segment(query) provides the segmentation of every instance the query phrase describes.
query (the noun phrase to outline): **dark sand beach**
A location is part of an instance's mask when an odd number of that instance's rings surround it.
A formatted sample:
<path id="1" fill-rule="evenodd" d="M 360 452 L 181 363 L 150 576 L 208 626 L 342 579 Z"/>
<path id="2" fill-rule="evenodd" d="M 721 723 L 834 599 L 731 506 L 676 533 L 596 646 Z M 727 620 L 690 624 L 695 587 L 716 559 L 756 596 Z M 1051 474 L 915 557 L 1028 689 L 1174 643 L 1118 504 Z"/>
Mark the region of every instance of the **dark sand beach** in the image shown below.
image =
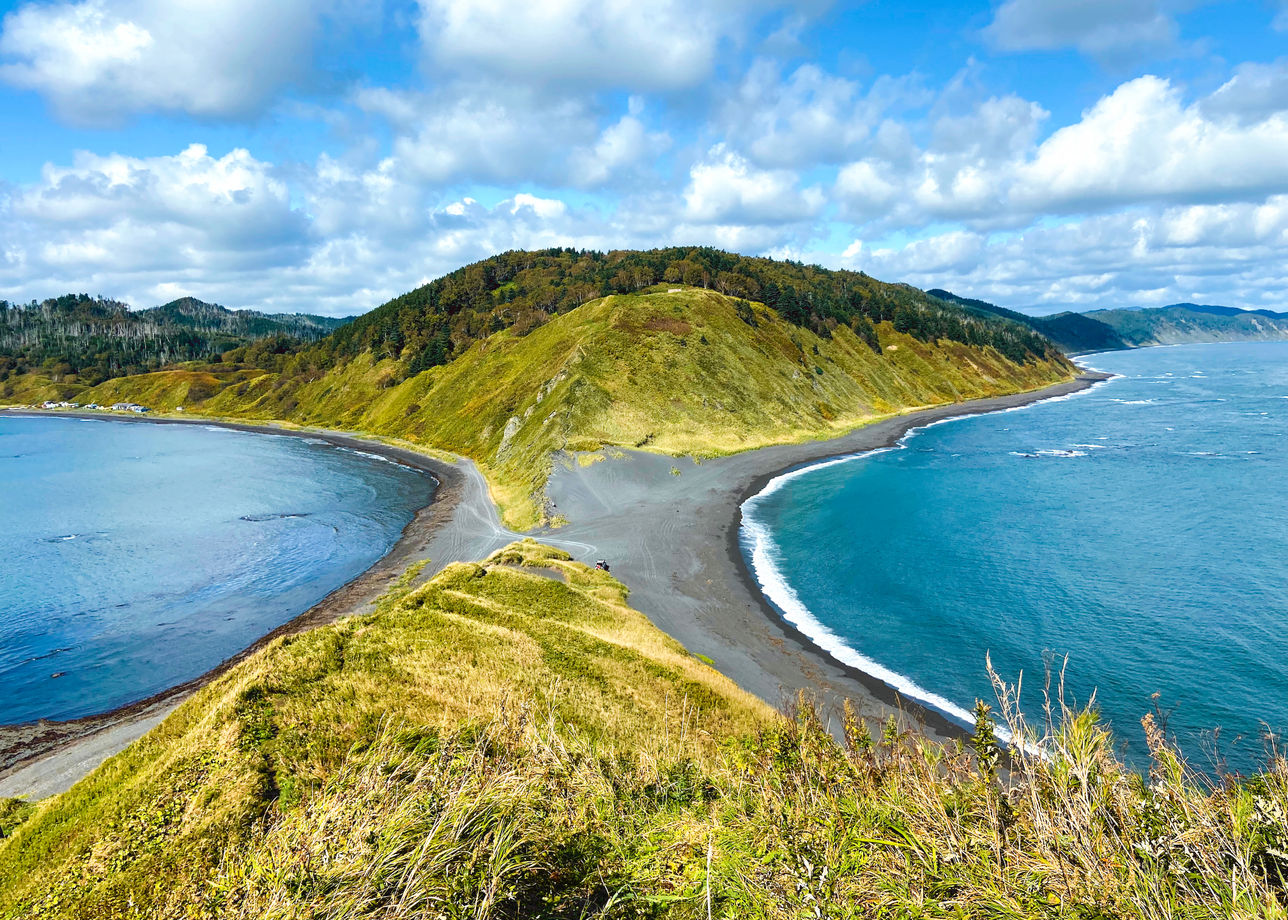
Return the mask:
<path id="1" fill-rule="evenodd" d="M 128 419 L 147 424 L 218 424 L 244 431 L 323 438 L 336 445 L 379 454 L 431 474 L 439 483 L 429 504 L 418 512 L 389 553 L 353 581 L 199 679 L 114 712 L 79 720 L 0 727 L 0 796 L 39 798 L 60 792 L 156 724 L 194 690 L 272 640 L 362 612 L 413 562 L 429 558 L 422 579 L 453 562 L 478 560 L 515 539 L 528 535 L 566 550 L 582 562 L 609 559 L 614 575 L 631 589 L 631 604 L 693 653 L 704 656 L 738 684 L 776 707 L 808 692 L 834 717 L 846 699 L 868 718 L 895 716 L 937 738 L 960 737 L 961 726 L 900 696 L 889 686 L 832 658 L 778 615 L 747 570 L 738 541 L 741 504 L 780 472 L 825 458 L 894 445 L 911 429 L 944 419 L 1010 408 L 1087 389 L 1109 375 L 1087 372 L 1075 379 L 1037 391 L 938 406 L 881 420 L 832 440 L 773 446 L 701 462 L 634 450 L 608 449 L 597 462 L 583 463 L 572 457 L 558 459 L 547 491 L 558 513 L 571 523 L 556 530 L 517 534 L 503 527 L 481 474 L 470 460 L 447 461 L 343 433 L 214 422 L 206 419 Z"/>

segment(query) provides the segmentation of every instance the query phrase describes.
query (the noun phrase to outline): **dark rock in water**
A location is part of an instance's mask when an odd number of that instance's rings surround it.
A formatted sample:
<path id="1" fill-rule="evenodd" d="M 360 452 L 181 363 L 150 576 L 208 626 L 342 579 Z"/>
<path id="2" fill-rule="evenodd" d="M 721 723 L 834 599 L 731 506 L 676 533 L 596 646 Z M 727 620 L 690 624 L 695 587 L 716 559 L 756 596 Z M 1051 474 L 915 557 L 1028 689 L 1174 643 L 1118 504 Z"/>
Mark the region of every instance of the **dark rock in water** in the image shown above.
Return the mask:
<path id="1" fill-rule="evenodd" d="M 307 513 L 267 513 L 265 514 L 254 514 L 241 516 L 240 520 L 251 522 L 264 522 L 273 520 L 295 518 L 304 518 L 310 515 Z"/>

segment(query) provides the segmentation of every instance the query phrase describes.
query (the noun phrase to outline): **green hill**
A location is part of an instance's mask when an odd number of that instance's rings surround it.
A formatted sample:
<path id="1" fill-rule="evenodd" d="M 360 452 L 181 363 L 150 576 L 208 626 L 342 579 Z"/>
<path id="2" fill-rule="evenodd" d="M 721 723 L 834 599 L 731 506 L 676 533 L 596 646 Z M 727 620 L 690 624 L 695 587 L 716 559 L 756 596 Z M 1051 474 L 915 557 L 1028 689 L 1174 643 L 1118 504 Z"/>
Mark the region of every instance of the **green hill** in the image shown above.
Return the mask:
<path id="1" fill-rule="evenodd" d="M 653 292 L 599 297 L 524 333 L 510 327 L 475 342 L 449 362 L 410 374 L 416 354 L 400 359 L 366 350 L 349 357 L 332 353 L 321 366 L 311 364 L 315 351 L 282 356 L 274 372 L 239 363 L 192 367 L 112 380 L 78 394 L 81 402 L 135 401 L 156 409 L 243 419 L 273 420 L 376 434 L 469 456 L 480 465 L 509 524 L 527 528 L 544 519 L 544 486 L 557 452 L 590 451 L 606 445 L 641 447 L 675 454 L 716 455 L 770 444 L 834 436 L 874 419 L 911 408 L 1035 388 L 1069 377 L 1075 369 L 1053 349 L 1012 361 L 991 345 L 980 347 L 953 340 L 922 341 L 887 320 L 870 327 L 876 346 L 845 324 L 819 330 L 792 324 L 770 307 L 709 291 L 662 287 Z M 334 336 L 317 347 L 336 351 Z"/>
<path id="2" fill-rule="evenodd" d="M 1067 312 L 1040 317 L 1032 316 L 998 306 L 984 301 L 961 297 L 944 290 L 935 289 L 927 292 L 931 296 L 980 312 L 996 315 L 1028 326 L 1054 343 L 1067 354 L 1072 355 L 1131 347 L 1112 326 L 1101 320 L 1081 313 Z"/>
<path id="3" fill-rule="evenodd" d="M 998 749 L 986 727 L 965 747 L 938 747 L 892 723 L 874 730 L 851 715 L 831 735 L 806 699 L 788 719 L 776 715 L 662 634 L 628 606 L 620 583 L 557 552 L 525 541 L 478 565 L 452 565 L 421 588 L 409 589 L 412 572 L 372 612 L 273 643 L 196 693 L 158 727 L 68 791 L 31 809 L 0 805 L 9 837 L 0 842 L 0 917 L 27 920 L 218 918 L 222 920 L 404 918 L 1006 917 L 1010 918 L 1283 917 L 1288 861 L 1288 766 L 1281 758 L 1263 775 L 1204 790 L 1167 749 L 1160 730 L 1146 726 L 1155 760 L 1148 780 L 1123 768 L 1093 714 L 1055 713 L 1063 725 L 1020 754 L 1006 782 L 996 776 Z"/>

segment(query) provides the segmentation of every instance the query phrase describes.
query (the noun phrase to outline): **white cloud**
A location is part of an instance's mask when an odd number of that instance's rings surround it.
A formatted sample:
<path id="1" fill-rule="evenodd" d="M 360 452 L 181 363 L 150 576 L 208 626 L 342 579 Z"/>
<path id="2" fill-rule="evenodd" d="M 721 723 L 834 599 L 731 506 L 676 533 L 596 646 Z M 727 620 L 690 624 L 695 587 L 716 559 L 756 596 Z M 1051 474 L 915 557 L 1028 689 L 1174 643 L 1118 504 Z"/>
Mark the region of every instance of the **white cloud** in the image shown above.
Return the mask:
<path id="1" fill-rule="evenodd" d="M 723 102 L 716 121 L 726 139 L 736 144 L 759 164 L 779 167 L 839 161 L 854 153 L 876 124 L 883 105 L 878 95 L 865 100 L 855 82 L 828 74 L 813 64 L 802 65 L 785 78 L 777 62 L 762 59 L 755 61 L 734 92 Z M 882 80 L 883 88 L 895 81 Z"/>
<path id="2" fill-rule="evenodd" d="M 777 4 L 763 0 L 659 0 L 647 4 L 624 0 L 552 0 L 540 4 L 513 0 L 419 0 L 421 36 L 434 65 L 458 71 L 483 72 L 517 81 L 610 88 L 673 90 L 697 85 L 711 75 L 722 40 L 741 40 L 760 15 Z"/>
<path id="3" fill-rule="evenodd" d="M 604 129 L 593 145 L 582 147 L 570 152 L 568 182 L 580 186 L 598 186 L 619 175 L 635 173 L 670 146 L 671 140 L 665 131 L 650 131 L 639 117 L 643 107 L 632 104 L 632 111 Z"/>
<path id="4" fill-rule="evenodd" d="M 838 173 L 833 192 L 852 221 L 881 221 L 891 226 L 918 227 L 943 219 L 964 220 L 975 226 L 1022 226 L 1041 214 L 1078 214 L 1151 202 L 1181 203 L 1253 201 L 1288 188 L 1288 116 L 1281 109 L 1240 120 L 1214 114 L 1208 100 L 1186 105 L 1179 91 L 1167 81 L 1150 75 L 1124 83 L 1085 112 L 1079 121 L 1057 130 L 1039 144 L 1035 139 L 1048 114 L 1036 105 L 1013 96 L 985 101 L 970 112 L 943 117 L 931 126 L 932 140 L 923 148 L 908 149 L 906 133 L 887 150 L 847 164 Z"/>
<path id="5" fill-rule="evenodd" d="M 934 235 L 899 246 L 869 246 L 857 241 L 846 250 L 842 263 L 885 278 L 898 278 L 923 287 L 940 287 L 1010 306 L 1068 304 L 1088 307 L 1196 301 L 1285 309 L 1283 257 L 1288 251 L 1288 195 L 1278 195 L 1256 204 L 1182 206 L 1095 216 L 1009 234 L 957 231 Z"/>
<path id="6" fill-rule="evenodd" d="M 1288 111 L 1288 58 L 1282 58 L 1272 63 L 1246 63 L 1236 68 L 1234 75 L 1203 103 L 1203 110 L 1210 115 L 1232 115 L 1243 120 L 1253 120 L 1277 113 Z"/>
<path id="7" fill-rule="evenodd" d="M 421 182 L 448 183 L 464 179 L 492 183 L 523 181 L 577 187 L 595 187 L 638 172 L 671 143 L 666 132 L 649 130 L 644 121 L 642 104 L 631 102 L 629 112 L 601 129 L 598 108 L 584 97 L 543 94 L 531 89 L 492 83 L 452 83 L 442 90 L 429 93 L 404 92 L 380 88 L 358 91 L 354 100 L 364 110 L 388 120 L 395 133 L 391 160 L 402 174 Z"/>
<path id="8" fill-rule="evenodd" d="M 215 159 L 201 145 L 193 145 L 176 155 L 150 158 L 79 154 L 71 167 L 47 166 L 38 184 L 15 191 L 3 209 L 4 227 L 0 234 L 8 265 L 0 265 L 0 281 L 7 289 L 39 289 L 32 296 L 46 296 L 54 290 L 136 291 L 142 278 L 159 283 L 196 277 L 217 278 L 226 272 L 230 277 L 290 262 L 306 250 L 307 220 L 291 206 L 288 188 L 272 174 L 272 168 L 239 148 Z M 108 279 L 132 279 L 119 287 Z"/>
<path id="9" fill-rule="evenodd" d="M 1019 168 L 1012 200 L 1024 207 L 1061 209 L 1155 199 L 1172 201 L 1197 200 L 1219 196 L 1227 198 L 1258 197 L 1288 187 L 1288 119 L 1281 111 L 1246 125 L 1206 118 L 1202 105 L 1184 105 L 1177 89 L 1164 79 L 1144 77 L 1125 83 L 1086 112 L 1080 122 L 1058 130 L 1040 146 L 1035 157 Z"/>
<path id="10" fill-rule="evenodd" d="M 150 158 L 77 154 L 72 167 L 45 166 L 39 186 L 21 191 L 10 200 L 13 213 L 20 218 L 38 221 L 47 226 L 79 228 L 84 226 L 139 227 L 154 224 L 185 228 L 208 242 L 232 247 L 241 242 L 257 246 L 299 230 L 299 216 L 292 210 L 286 185 L 273 177 L 270 165 L 257 160 L 244 149 L 235 149 L 220 158 L 211 157 L 205 147 L 195 143 L 176 155 Z"/>
<path id="11" fill-rule="evenodd" d="M 993 21 L 984 31 L 985 37 L 998 48 L 1010 51 L 1052 50 L 1073 47 L 1084 53 L 1098 57 L 1117 56 L 1143 46 L 1165 46 L 1174 42 L 1177 34 L 1176 23 L 1159 0 L 1005 0 L 997 10 Z"/>
<path id="12" fill-rule="evenodd" d="M 244 116 L 264 106 L 280 88 L 305 74 L 321 8 L 333 8 L 335 4 L 304 0 L 222 0 L 218 4 L 197 0 L 82 0 L 47 4 L 28 3 L 5 16 L 0 41 L 0 78 L 12 85 L 42 93 L 63 116 L 80 123 L 104 124 L 143 111 L 183 112 L 204 117 Z"/>
<path id="13" fill-rule="evenodd" d="M 820 214 L 825 202 L 822 191 L 816 187 L 800 189 L 796 173 L 785 170 L 762 170 L 754 167 L 743 157 L 721 144 L 712 148 L 704 159 L 694 164 L 690 170 L 690 181 L 684 192 L 685 214 L 690 220 L 712 224 L 759 223 L 770 224 L 805 220 Z"/>

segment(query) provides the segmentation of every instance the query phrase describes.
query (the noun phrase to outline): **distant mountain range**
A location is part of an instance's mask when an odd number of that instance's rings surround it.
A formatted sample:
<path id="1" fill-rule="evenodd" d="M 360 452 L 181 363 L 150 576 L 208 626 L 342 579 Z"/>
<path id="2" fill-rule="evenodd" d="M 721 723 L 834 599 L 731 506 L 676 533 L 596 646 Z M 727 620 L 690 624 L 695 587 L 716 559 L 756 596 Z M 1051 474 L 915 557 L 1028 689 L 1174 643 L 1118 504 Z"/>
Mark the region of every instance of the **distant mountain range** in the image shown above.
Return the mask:
<path id="1" fill-rule="evenodd" d="M 982 301 L 963 297 L 941 289 L 926 292 L 931 296 L 969 309 L 1004 317 L 1026 325 L 1048 338 L 1069 355 L 1159 345 L 1240 341 L 1288 340 L 1288 314 L 1265 310 L 1243 310 L 1226 306 L 1180 303 L 1154 308 L 1134 307 L 1095 310 L 1086 313 L 1066 312 L 1040 317 L 1030 316 Z"/>
<path id="2" fill-rule="evenodd" d="M 131 310 L 125 303 L 77 293 L 23 305 L 0 301 L 0 369 L 19 374 L 38 369 L 56 380 L 71 377 L 89 384 L 117 376 L 148 371 L 173 363 L 214 358 L 227 351 L 268 339 L 282 338 L 283 345 L 316 341 L 350 320 L 300 314 L 267 314 L 251 310 L 233 310 L 187 297 L 151 309 Z"/>

